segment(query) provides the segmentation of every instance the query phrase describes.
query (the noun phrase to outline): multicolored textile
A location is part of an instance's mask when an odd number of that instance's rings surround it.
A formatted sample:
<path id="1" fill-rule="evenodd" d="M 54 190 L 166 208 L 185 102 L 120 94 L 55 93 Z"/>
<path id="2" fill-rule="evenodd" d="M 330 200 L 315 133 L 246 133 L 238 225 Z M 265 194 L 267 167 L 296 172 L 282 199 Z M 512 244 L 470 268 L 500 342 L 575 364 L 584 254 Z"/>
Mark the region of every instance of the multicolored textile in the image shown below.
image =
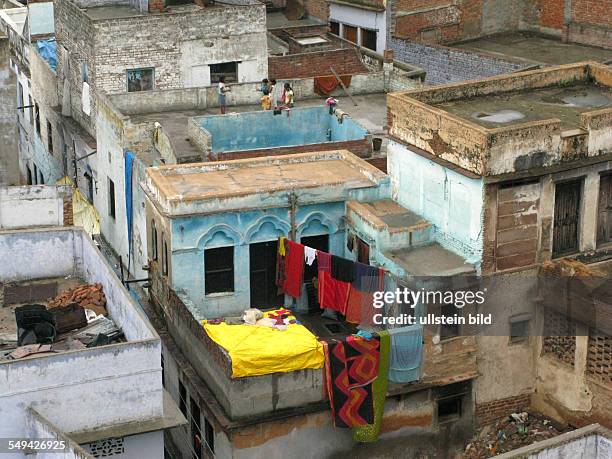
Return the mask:
<path id="1" fill-rule="evenodd" d="M 418 380 L 422 354 L 422 327 L 419 325 L 413 325 L 389 330 L 391 347 L 390 355 L 389 374 L 389 380 L 399 383 L 405 383 Z"/>
<path id="2" fill-rule="evenodd" d="M 374 423 L 374 406 L 372 392 L 372 384 L 377 377 L 379 370 L 379 353 L 380 341 L 378 337 L 367 340 L 357 336 L 349 336 L 342 340 L 330 340 L 324 348 L 326 360 L 326 383 L 331 406 L 332 415 L 336 427 L 349 428 Z"/>
<path id="3" fill-rule="evenodd" d="M 377 440 L 379 435 L 384 413 L 384 407 L 388 384 L 388 376 L 390 357 L 390 337 L 387 331 L 379 331 L 380 346 L 379 355 L 380 353 L 378 375 L 372 386 L 374 409 L 374 422 L 363 426 L 354 427 L 352 434 L 353 440 L 357 442 L 373 442 Z"/>

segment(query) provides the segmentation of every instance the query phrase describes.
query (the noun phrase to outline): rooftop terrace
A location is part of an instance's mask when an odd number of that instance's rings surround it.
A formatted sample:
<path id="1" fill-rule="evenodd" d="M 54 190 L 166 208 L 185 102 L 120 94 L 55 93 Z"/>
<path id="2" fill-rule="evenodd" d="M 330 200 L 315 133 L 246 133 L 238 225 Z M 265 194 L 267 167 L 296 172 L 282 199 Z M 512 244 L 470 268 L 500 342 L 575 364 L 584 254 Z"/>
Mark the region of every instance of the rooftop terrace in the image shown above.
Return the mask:
<path id="1" fill-rule="evenodd" d="M 569 161 L 590 159 L 611 153 L 612 141 L 609 135 L 612 118 L 612 73 L 609 66 L 591 62 L 583 62 L 493 77 L 479 80 L 390 94 L 388 98 L 391 137 L 459 167 L 467 172 L 479 175 L 498 175 L 512 173 L 523 173 Z"/>
<path id="2" fill-rule="evenodd" d="M 586 112 L 612 106 L 612 92 L 609 87 L 605 87 L 589 82 L 585 82 L 566 87 L 550 87 L 507 93 L 495 94 L 455 100 L 434 105 L 436 107 L 463 118 L 477 123 L 482 126 L 490 128 L 539 120 L 557 118 L 561 120 L 562 129 L 575 129 L 581 126 L 580 115 Z"/>
<path id="3" fill-rule="evenodd" d="M 612 50 L 572 43 L 565 43 L 559 40 L 523 32 L 499 34 L 461 43 L 453 46 L 472 51 L 482 52 L 522 59 L 531 62 L 551 65 L 555 65 L 579 62 L 587 60 L 592 60 L 600 62 L 605 62 L 612 59 Z"/>

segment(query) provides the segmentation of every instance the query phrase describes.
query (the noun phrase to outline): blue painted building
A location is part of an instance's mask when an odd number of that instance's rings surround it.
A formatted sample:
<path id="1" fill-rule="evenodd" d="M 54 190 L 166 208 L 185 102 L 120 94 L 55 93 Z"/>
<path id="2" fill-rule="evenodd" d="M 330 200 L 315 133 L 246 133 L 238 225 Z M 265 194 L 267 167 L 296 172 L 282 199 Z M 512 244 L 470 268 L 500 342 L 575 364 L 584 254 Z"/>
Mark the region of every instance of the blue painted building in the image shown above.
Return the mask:
<path id="1" fill-rule="evenodd" d="M 345 150 L 223 162 L 149 168 L 144 186 L 147 197 L 147 221 L 150 241 L 149 250 L 155 288 L 162 289 L 165 284 L 189 298 L 191 311 L 197 319 L 240 313 L 251 306 L 260 308 L 289 304 L 291 300 L 276 296 L 275 283 L 277 239 L 286 236 L 341 256 L 346 256 L 346 201 L 366 202 L 384 198 L 390 193 L 388 176 Z M 306 308 L 306 296 L 298 301 L 298 308 Z"/>

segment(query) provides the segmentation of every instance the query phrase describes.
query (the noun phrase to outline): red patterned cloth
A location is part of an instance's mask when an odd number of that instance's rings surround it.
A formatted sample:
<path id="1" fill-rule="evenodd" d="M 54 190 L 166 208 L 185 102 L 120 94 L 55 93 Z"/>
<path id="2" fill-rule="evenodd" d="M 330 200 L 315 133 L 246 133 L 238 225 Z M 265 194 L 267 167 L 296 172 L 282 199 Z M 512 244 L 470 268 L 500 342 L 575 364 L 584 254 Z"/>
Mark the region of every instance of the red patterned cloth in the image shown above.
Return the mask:
<path id="1" fill-rule="evenodd" d="M 367 340 L 358 336 L 349 336 L 342 340 L 330 340 L 324 348 L 326 360 L 325 367 L 325 379 L 335 426 L 349 428 L 373 423 L 374 417 L 372 389 L 372 382 L 377 378 L 380 359 L 380 341 L 378 337 Z"/>

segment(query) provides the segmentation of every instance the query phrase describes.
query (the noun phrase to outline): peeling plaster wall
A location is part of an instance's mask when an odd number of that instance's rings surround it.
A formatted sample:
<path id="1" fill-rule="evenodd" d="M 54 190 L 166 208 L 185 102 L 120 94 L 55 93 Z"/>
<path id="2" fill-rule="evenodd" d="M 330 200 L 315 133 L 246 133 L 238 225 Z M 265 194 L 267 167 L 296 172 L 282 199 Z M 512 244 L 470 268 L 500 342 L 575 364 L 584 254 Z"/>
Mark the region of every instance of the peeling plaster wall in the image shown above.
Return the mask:
<path id="1" fill-rule="evenodd" d="M 0 29 L 0 140 L 1 144 L 0 151 L 0 185 L 19 185 L 19 175 L 17 155 L 17 134 L 16 125 L 17 119 L 15 111 L 17 97 L 16 80 L 13 70 L 9 66 L 9 41 L 3 35 Z"/>
<path id="2" fill-rule="evenodd" d="M 0 229 L 9 229 L 22 227 L 45 226 L 64 226 L 64 199 L 72 199 L 72 189 L 68 186 L 24 186 L 22 187 L 14 187 L 0 188 Z"/>

